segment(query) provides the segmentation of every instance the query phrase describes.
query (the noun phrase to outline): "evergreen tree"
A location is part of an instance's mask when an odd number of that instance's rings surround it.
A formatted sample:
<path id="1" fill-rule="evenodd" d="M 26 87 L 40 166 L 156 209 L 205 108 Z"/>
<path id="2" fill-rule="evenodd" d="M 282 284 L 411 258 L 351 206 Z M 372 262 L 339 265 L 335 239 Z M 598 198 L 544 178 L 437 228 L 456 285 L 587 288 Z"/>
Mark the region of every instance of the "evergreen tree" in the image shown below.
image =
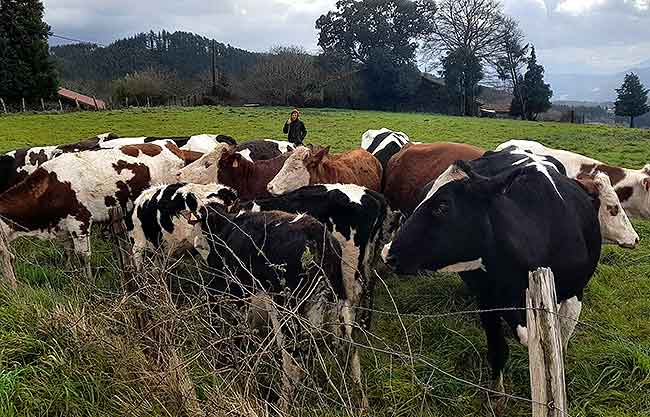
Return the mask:
<path id="1" fill-rule="evenodd" d="M 0 96 L 11 101 L 18 101 L 22 97 L 29 99 L 47 98 L 53 96 L 57 90 L 58 82 L 54 63 L 49 54 L 47 41 L 48 37 L 49 27 L 43 20 L 44 9 L 41 0 L 0 0 Z"/>
<path id="2" fill-rule="evenodd" d="M 453 109 L 457 109 L 457 114 L 471 116 L 475 116 L 477 107 L 476 100 L 480 94 L 480 87 L 478 84 L 484 75 L 482 66 L 478 57 L 468 48 L 461 47 L 459 49 L 449 52 L 442 60 L 443 71 L 442 72 L 449 97 L 449 102 Z"/>
<path id="3" fill-rule="evenodd" d="M 522 119 L 531 120 L 536 120 L 538 115 L 547 111 L 551 108 L 551 104 L 550 100 L 553 94 L 549 84 L 544 82 L 544 67 L 537 63 L 535 48 L 531 47 L 531 56 L 528 59 L 528 64 L 527 71 L 520 83 L 521 94 L 513 99 L 511 107 L 511 114 L 516 115 L 523 115 Z M 523 107 L 519 97 L 524 99 Z"/>
<path id="4" fill-rule="evenodd" d="M 618 95 L 615 105 L 616 106 L 615 113 L 617 116 L 630 117 L 630 127 L 634 129 L 634 124 L 635 118 L 649 112 L 650 109 L 647 103 L 649 90 L 645 88 L 636 74 L 631 73 L 626 75 L 623 85 L 616 91 Z"/>

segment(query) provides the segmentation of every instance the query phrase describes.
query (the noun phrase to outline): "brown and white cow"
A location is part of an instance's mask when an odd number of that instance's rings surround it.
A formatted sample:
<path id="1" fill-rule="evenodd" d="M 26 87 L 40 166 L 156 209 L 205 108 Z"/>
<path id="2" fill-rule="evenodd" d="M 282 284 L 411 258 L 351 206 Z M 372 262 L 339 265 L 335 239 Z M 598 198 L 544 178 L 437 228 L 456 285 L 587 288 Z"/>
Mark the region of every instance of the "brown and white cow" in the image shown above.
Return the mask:
<path id="1" fill-rule="evenodd" d="M 94 149 L 99 149 L 99 145 L 102 141 L 112 139 L 116 137 L 111 133 L 106 133 L 71 144 L 64 145 L 23 148 L 8 152 L 4 155 L 0 155 L 0 193 L 23 180 L 30 174 L 36 170 L 40 165 L 65 153 L 71 153 Z"/>
<path id="2" fill-rule="evenodd" d="M 384 193 L 389 203 L 394 210 L 399 210 L 406 215 L 410 215 L 417 206 L 421 199 L 421 191 L 425 185 L 436 179 L 456 161 L 461 160 L 473 160 L 481 157 L 486 152 L 482 149 L 470 145 L 454 143 L 437 143 L 433 144 L 408 144 L 390 159 L 385 175 Z"/>
<path id="3" fill-rule="evenodd" d="M 272 194 L 277 195 L 287 193 L 308 185 L 319 184 L 356 184 L 371 190 L 379 192 L 381 187 L 382 169 L 380 162 L 371 154 L 363 149 L 359 149 L 335 155 L 329 155 L 329 148 L 318 148 L 298 147 L 287 160 L 281 170 L 269 184 L 268 189 Z"/>
<path id="4" fill-rule="evenodd" d="M 173 182 L 177 171 L 197 156 L 183 151 L 173 144 L 143 144 L 125 146 L 117 149 L 64 154 L 43 164 L 24 180 L 0 195 L 0 225 L 10 241 L 21 236 L 33 236 L 45 239 L 62 239 L 72 245 L 86 265 L 89 273 L 87 261 L 90 254 L 90 244 L 89 240 L 91 225 L 95 222 L 104 222 L 108 220 L 108 208 L 120 205 L 127 211 L 132 210 L 134 200 L 145 190 L 156 184 Z"/>
<path id="5" fill-rule="evenodd" d="M 235 189 L 242 200 L 248 200 L 270 196 L 267 186 L 283 166 L 290 154 L 284 154 L 272 159 L 252 162 L 248 160 L 239 152 L 235 152 L 235 147 L 220 145 L 212 151 L 206 154 L 195 162 L 180 170 L 177 174 L 176 178 L 178 182 L 184 182 L 200 184 L 207 184 L 215 182 L 229 186 Z"/>
<path id="6" fill-rule="evenodd" d="M 575 180 L 592 198 L 597 209 L 603 243 L 616 244 L 626 248 L 633 248 L 639 243 L 639 237 L 626 214 L 614 189 L 611 184 L 610 178 L 604 173 L 599 172 L 594 175 L 584 175 L 580 178 Z"/>
<path id="7" fill-rule="evenodd" d="M 592 175 L 598 172 L 603 172 L 608 175 L 624 209 L 631 217 L 644 218 L 650 218 L 650 164 L 646 165 L 641 169 L 636 170 L 608 165 L 594 159 L 569 151 L 550 148 L 538 142 L 525 140 L 512 140 L 498 146 L 497 150 L 505 149 L 509 146 L 515 146 L 522 149 L 527 150 L 539 155 L 550 156 L 558 160 L 564 166 L 569 177 L 576 179 L 584 175 Z"/>

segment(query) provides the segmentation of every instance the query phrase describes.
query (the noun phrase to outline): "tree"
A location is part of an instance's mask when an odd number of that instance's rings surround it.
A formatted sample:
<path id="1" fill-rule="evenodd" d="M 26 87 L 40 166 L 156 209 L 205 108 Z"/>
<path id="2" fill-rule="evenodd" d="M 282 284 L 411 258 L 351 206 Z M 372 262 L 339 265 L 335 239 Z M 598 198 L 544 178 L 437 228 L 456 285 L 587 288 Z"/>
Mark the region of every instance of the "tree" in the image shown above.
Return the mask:
<path id="1" fill-rule="evenodd" d="M 424 49 L 431 60 L 435 59 L 446 53 L 462 50 L 476 57 L 482 62 L 490 62 L 494 60 L 502 46 L 502 37 L 504 18 L 500 0 L 439 0 L 437 12 L 432 20 L 431 34 L 424 45 Z"/>
<path id="2" fill-rule="evenodd" d="M 324 52 L 320 62 L 327 63 L 327 71 L 335 78 L 348 78 L 350 73 L 358 72 L 363 80 L 373 107 L 384 108 L 395 107 L 418 87 L 419 75 L 415 63 L 415 53 L 419 42 L 431 33 L 431 23 L 436 10 L 435 3 L 431 0 L 339 0 L 336 4 L 336 10 L 328 12 L 317 20 L 316 27 L 319 31 L 319 45 Z"/>
<path id="3" fill-rule="evenodd" d="M 451 105 L 458 109 L 458 114 L 471 116 L 476 115 L 476 99 L 480 94 L 480 88 L 478 84 L 483 77 L 483 68 L 481 63 L 477 56 L 469 49 L 461 47 L 448 53 L 442 60 L 443 71 L 442 72 L 449 95 Z"/>
<path id="4" fill-rule="evenodd" d="M 320 77 L 315 57 L 310 55 L 301 47 L 294 46 L 290 47 L 275 47 L 264 57 L 260 59 L 254 68 L 248 80 L 250 94 L 261 99 L 267 104 L 302 106 L 315 94 L 317 83 Z"/>
<path id="5" fill-rule="evenodd" d="M 44 9 L 41 0 L 0 0 L 0 96 L 16 102 L 22 97 L 29 99 L 48 98 L 56 93 L 58 84 L 54 61 L 50 58 L 47 43 L 49 27 L 43 20 Z"/>
<path id="6" fill-rule="evenodd" d="M 649 90 L 645 88 L 636 74 L 632 73 L 626 75 L 622 87 L 616 90 L 618 96 L 615 105 L 615 113 L 617 116 L 630 117 L 630 128 L 635 128 L 635 118 L 649 112 L 650 108 L 648 105 L 648 94 Z"/>
<path id="7" fill-rule="evenodd" d="M 521 117 L 523 118 L 526 113 L 525 104 L 522 88 L 523 78 L 522 72 L 528 60 L 529 45 L 524 43 L 525 37 L 516 20 L 510 18 L 506 18 L 503 25 L 502 40 L 502 46 L 501 51 L 497 58 L 495 67 L 499 79 L 505 82 L 507 87 L 510 92 L 522 105 Z"/>
<path id="8" fill-rule="evenodd" d="M 537 63 L 536 52 L 534 46 L 531 49 L 530 56 L 527 61 L 527 71 L 523 79 L 520 84 L 522 93 L 521 96 L 522 100 L 516 96 L 513 99 L 511 106 L 511 114 L 522 116 L 522 120 L 536 120 L 539 114 L 546 112 L 551 108 L 551 104 L 550 100 L 553 94 L 549 84 L 544 83 L 544 67 Z"/>
<path id="9" fill-rule="evenodd" d="M 341 57 L 356 63 L 367 64 L 371 58 L 372 52 L 382 48 L 401 64 L 408 63 L 413 60 L 418 41 L 431 32 L 430 22 L 436 10 L 435 3 L 429 0 L 338 0 L 336 4 L 337 9 L 321 16 L 316 23 L 316 27 L 319 32 L 319 45 L 326 55 Z"/>

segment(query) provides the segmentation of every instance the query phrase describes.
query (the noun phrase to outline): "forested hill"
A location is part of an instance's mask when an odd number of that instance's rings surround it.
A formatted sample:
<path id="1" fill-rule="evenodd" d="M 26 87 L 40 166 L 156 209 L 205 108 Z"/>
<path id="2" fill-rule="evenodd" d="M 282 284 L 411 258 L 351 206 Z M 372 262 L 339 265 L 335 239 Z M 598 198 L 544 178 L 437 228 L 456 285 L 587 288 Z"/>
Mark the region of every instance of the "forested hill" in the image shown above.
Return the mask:
<path id="1" fill-rule="evenodd" d="M 58 59 L 62 78 L 68 80 L 112 80 L 133 72 L 151 69 L 175 72 L 180 79 L 190 78 L 210 70 L 211 56 L 211 39 L 187 32 L 171 32 L 164 31 L 156 33 L 152 32 L 139 34 L 132 37 L 116 41 L 108 46 L 102 47 L 92 44 L 77 44 L 52 47 L 51 52 Z M 215 46 L 218 68 L 230 75 L 244 72 L 257 62 L 257 54 L 216 42 Z"/>

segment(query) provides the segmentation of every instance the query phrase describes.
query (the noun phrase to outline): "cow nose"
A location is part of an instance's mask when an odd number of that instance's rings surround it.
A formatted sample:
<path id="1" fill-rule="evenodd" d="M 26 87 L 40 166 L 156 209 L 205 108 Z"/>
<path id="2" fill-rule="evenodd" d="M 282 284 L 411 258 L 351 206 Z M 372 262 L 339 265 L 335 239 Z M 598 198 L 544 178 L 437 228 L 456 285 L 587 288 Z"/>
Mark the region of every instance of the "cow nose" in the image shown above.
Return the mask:
<path id="1" fill-rule="evenodd" d="M 276 194 L 274 192 L 274 188 L 272 184 L 268 184 L 267 187 L 267 191 L 272 194 Z"/>

